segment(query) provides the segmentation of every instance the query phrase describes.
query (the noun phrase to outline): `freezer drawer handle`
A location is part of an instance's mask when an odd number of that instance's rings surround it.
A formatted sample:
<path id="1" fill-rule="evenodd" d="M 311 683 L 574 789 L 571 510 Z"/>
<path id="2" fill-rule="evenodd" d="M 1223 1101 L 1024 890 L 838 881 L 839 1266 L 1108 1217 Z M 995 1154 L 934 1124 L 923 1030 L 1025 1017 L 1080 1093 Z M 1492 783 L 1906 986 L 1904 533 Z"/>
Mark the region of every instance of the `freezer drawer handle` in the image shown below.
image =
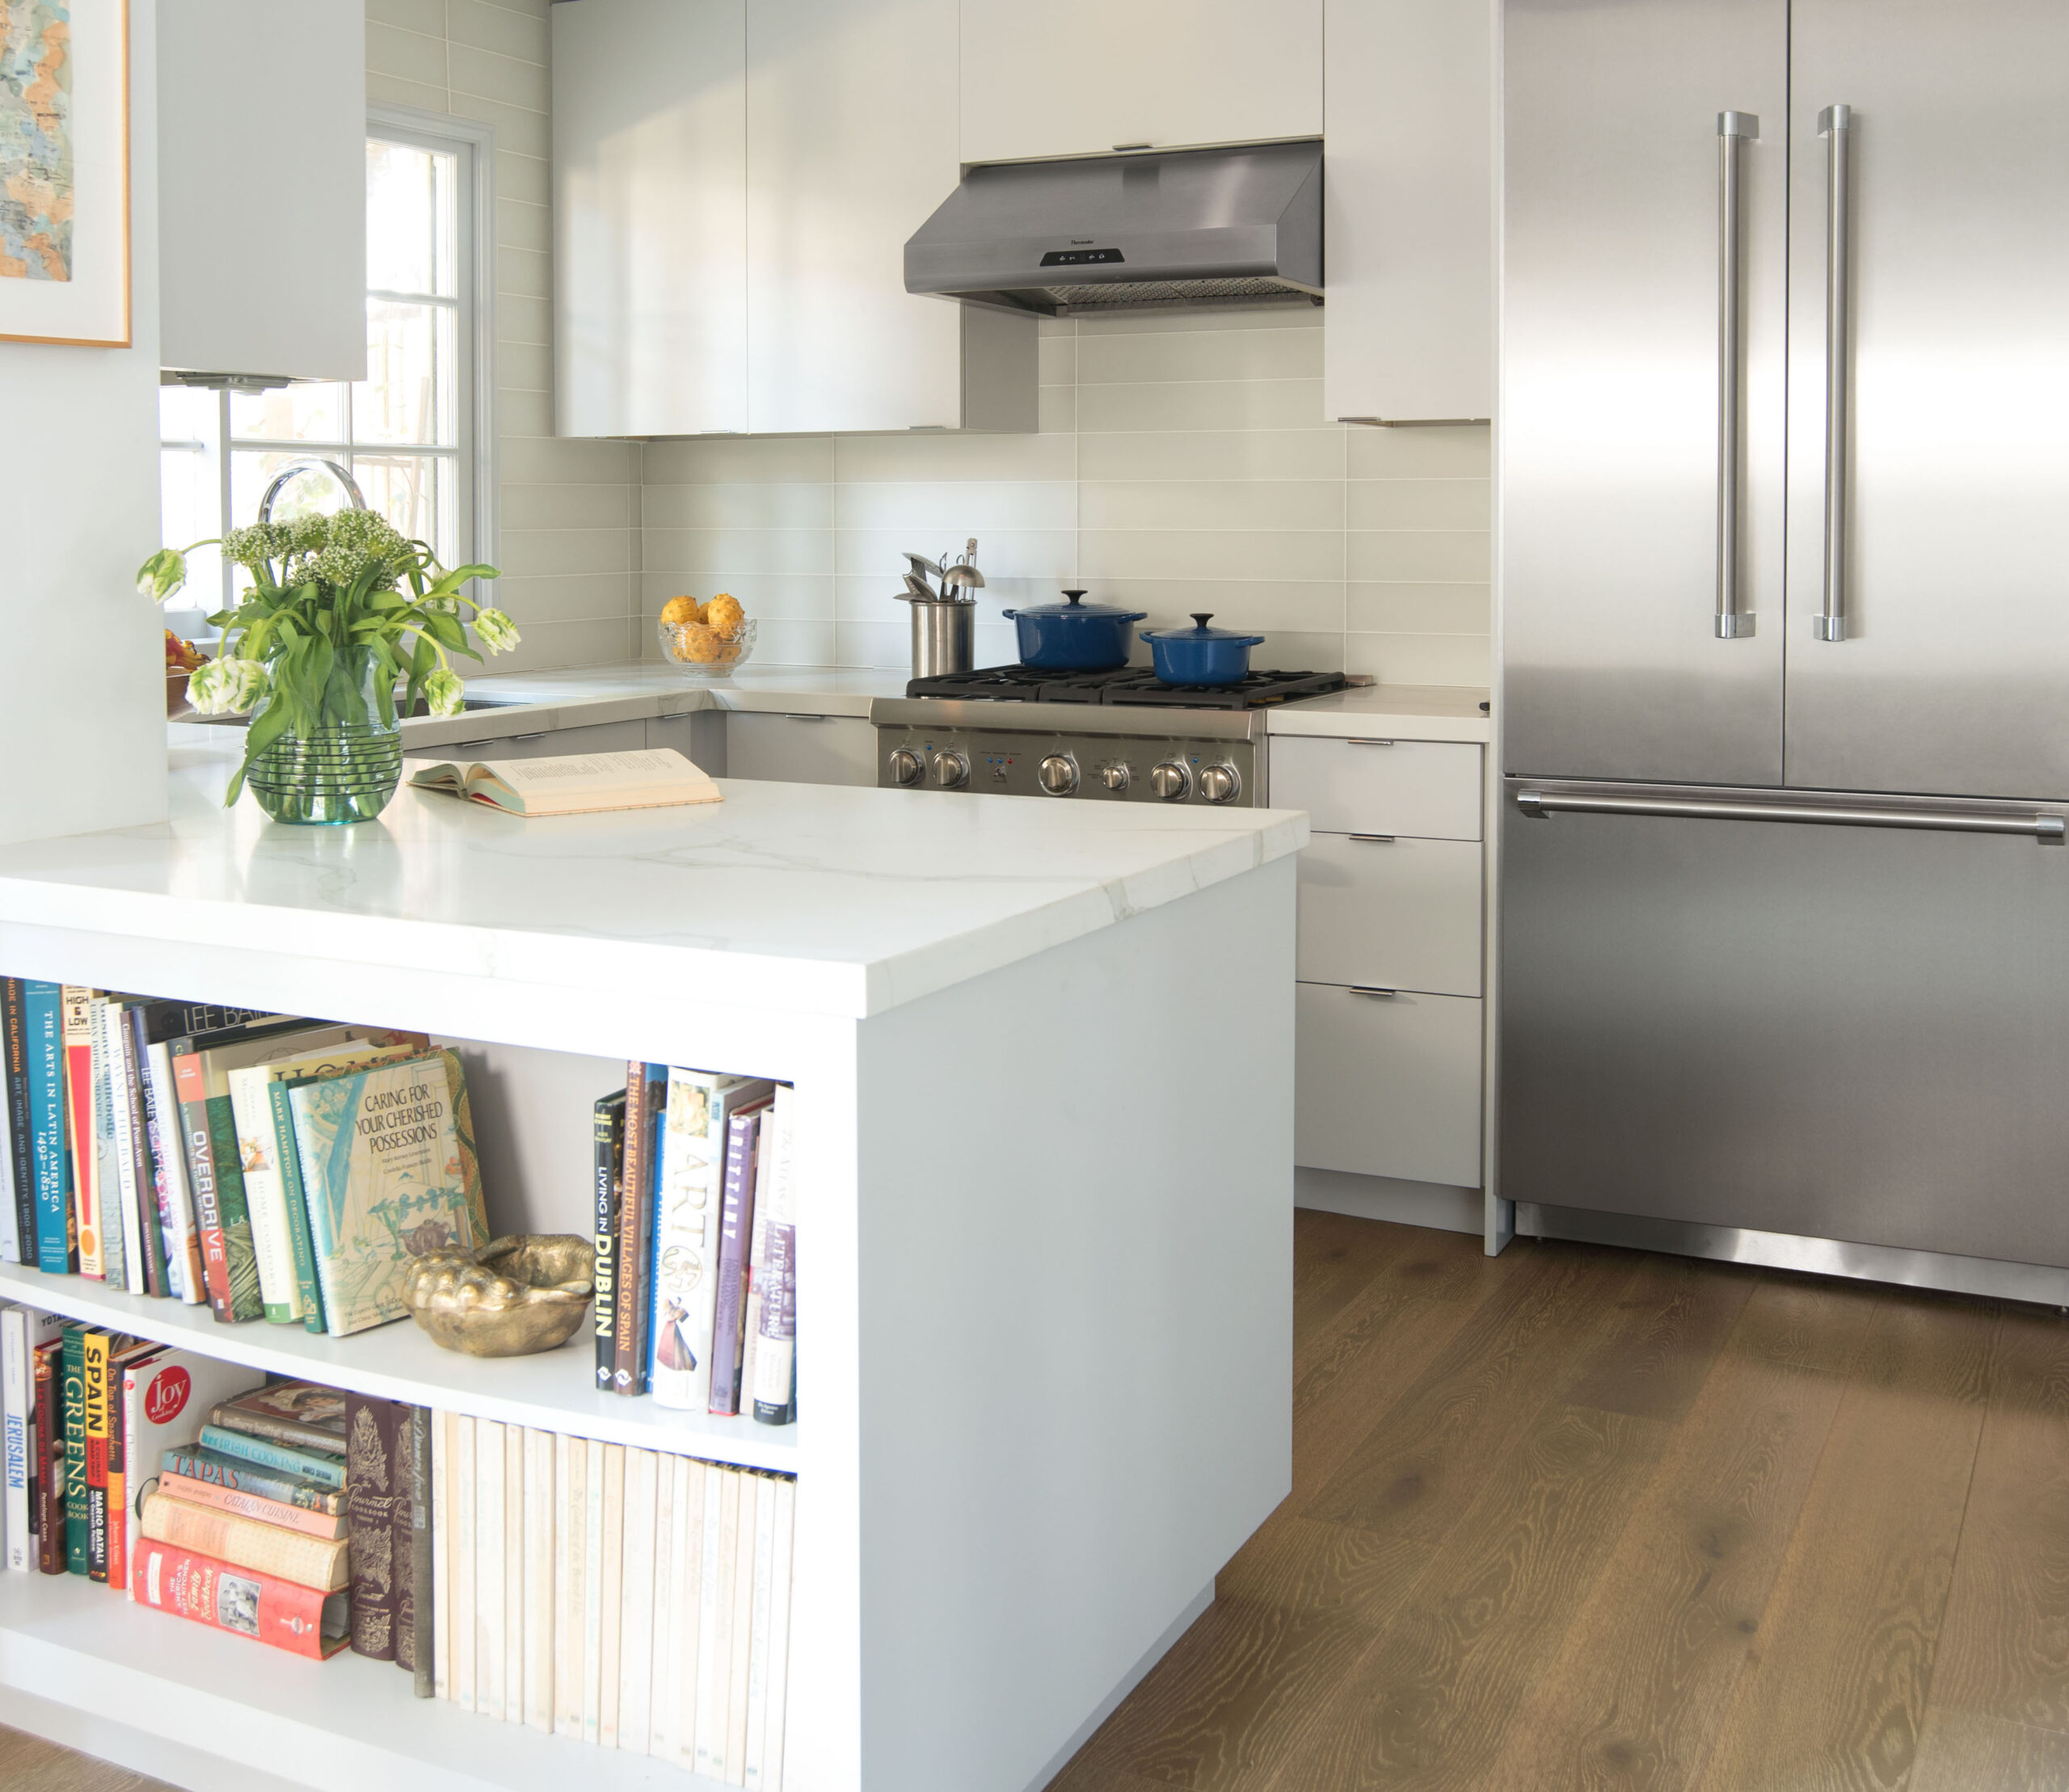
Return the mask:
<path id="1" fill-rule="evenodd" d="M 1848 104 L 1834 104 L 1818 113 L 1818 132 L 1827 141 L 1827 245 L 1826 392 L 1824 451 L 1823 578 L 1822 611 L 1812 619 L 1814 638 L 1830 643 L 1844 640 L 1847 626 L 1847 533 L 1848 448 L 1851 352 L 1848 331 L 1851 279 L 1849 240 L 1852 110 Z"/>
<path id="2" fill-rule="evenodd" d="M 1350 987 L 1349 993 L 1355 996 L 1376 998 L 1395 998 L 1400 994 L 1399 989 L 1394 987 L 1355 985 Z"/>
<path id="3" fill-rule="evenodd" d="M 2063 845 L 2066 825 L 2064 817 L 2055 814 L 1989 815 L 1919 809 L 1829 807 L 1696 799 L 1656 799 L 1556 793 L 1524 789 L 1516 794 L 1517 807 L 1527 816 L 1542 820 L 1560 812 L 1878 827 L 1917 830 L 2030 836 L 2043 845 Z"/>
<path id="4" fill-rule="evenodd" d="M 1359 737 L 1347 738 L 1346 743 L 1350 745 L 1391 748 L 1396 744 L 1395 740 Z"/>
<path id="5" fill-rule="evenodd" d="M 1759 137 L 1759 120 L 1752 113 L 1728 111 L 1718 114 L 1718 464 L 1714 635 L 1724 639 L 1746 638 L 1755 633 L 1755 617 L 1740 607 L 1740 474 L 1743 380 L 1740 149 L 1742 143 Z"/>
<path id="6" fill-rule="evenodd" d="M 1354 842 L 1394 844 L 1397 837 L 1391 834 L 1359 833 L 1352 833 L 1347 837 Z"/>

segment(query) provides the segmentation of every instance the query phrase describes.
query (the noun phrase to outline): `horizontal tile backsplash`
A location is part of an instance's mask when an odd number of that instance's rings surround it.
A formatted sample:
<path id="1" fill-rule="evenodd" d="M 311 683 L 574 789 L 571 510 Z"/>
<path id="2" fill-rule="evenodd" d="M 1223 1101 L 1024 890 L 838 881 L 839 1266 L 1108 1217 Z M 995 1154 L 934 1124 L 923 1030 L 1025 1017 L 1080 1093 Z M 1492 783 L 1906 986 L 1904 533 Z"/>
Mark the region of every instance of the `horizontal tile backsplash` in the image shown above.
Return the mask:
<path id="1" fill-rule="evenodd" d="M 907 549 L 933 556 L 976 535 L 985 577 L 976 630 L 980 664 L 1016 656 L 1006 607 L 1051 600 L 1066 585 L 1149 613 L 1152 625 L 1182 625 L 1195 611 L 1266 635 L 1260 664 L 1364 672 L 1393 682 L 1481 685 L 1488 679 L 1490 501 L 1489 432 L 1469 427 L 1384 430 L 1322 420 L 1320 316 L 1275 308 L 1043 322 L 1040 348 L 1042 430 L 1030 436 L 908 434 L 680 440 L 645 445 L 641 494 L 643 641 L 668 597 L 729 590 L 760 620 L 758 660 L 903 668 L 908 662 L 908 613 L 895 601 Z"/>

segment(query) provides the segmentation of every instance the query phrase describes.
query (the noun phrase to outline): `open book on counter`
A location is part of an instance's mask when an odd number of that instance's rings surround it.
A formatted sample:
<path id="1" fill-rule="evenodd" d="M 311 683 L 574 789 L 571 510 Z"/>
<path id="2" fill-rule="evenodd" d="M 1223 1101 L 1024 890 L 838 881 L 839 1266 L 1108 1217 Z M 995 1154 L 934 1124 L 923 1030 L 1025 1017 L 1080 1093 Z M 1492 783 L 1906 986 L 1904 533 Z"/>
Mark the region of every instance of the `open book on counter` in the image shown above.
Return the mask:
<path id="1" fill-rule="evenodd" d="M 415 772 L 409 781 L 414 787 L 455 795 L 521 816 L 555 816 L 721 802 L 723 797 L 716 783 L 686 757 L 672 748 L 660 748 L 613 753 L 431 765 Z"/>

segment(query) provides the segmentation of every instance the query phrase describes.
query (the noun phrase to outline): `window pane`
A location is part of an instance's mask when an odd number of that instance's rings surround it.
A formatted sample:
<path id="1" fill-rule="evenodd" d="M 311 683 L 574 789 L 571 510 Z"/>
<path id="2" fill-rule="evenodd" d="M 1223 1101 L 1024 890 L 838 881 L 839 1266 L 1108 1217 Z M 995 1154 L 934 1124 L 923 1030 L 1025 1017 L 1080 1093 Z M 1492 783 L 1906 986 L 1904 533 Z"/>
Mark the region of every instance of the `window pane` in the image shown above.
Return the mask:
<path id="1" fill-rule="evenodd" d="M 373 138 L 368 144 L 368 285 L 372 289 L 456 297 L 453 192 L 454 157 Z"/>
<path id="2" fill-rule="evenodd" d="M 456 445 L 455 314 L 449 308 L 369 299 L 368 380 L 353 387 L 353 427 L 355 441 L 449 446 Z"/>
<path id="3" fill-rule="evenodd" d="M 256 521 L 259 502 L 268 483 L 283 466 L 304 457 L 292 450 L 232 449 L 232 511 L 234 525 L 247 525 Z M 274 521 L 286 521 L 310 514 L 330 514 L 350 505 L 348 498 L 337 480 L 324 470 L 301 474 L 284 487 L 276 500 L 272 512 Z"/>
<path id="4" fill-rule="evenodd" d="M 346 441 L 346 386 L 339 382 L 293 385 L 258 393 L 233 392 L 230 398 L 231 432 L 234 438 L 295 441 L 341 445 Z"/>
<path id="5" fill-rule="evenodd" d="M 380 455 L 363 453 L 356 457 L 354 471 L 371 508 L 381 512 L 407 538 L 428 542 L 441 563 L 449 567 L 457 562 L 454 457 L 442 455 Z"/>
<path id="6" fill-rule="evenodd" d="M 180 387 L 160 388 L 162 545 L 179 548 L 221 534 L 217 394 L 213 391 Z M 189 554 L 188 585 L 166 606 L 169 626 L 191 637 L 198 631 L 200 618 L 220 608 L 222 600 L 221 562 L 217 549 L 208 546 Z"/>

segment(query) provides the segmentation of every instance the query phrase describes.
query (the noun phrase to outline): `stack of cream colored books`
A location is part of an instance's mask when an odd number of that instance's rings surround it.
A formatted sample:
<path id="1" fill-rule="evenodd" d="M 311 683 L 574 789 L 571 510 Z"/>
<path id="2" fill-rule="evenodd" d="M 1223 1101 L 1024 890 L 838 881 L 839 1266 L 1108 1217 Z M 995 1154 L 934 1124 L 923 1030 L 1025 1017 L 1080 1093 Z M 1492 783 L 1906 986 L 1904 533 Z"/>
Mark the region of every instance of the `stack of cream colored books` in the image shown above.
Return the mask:
<path id="1" fill-rule="evenodd" d="M 665 748 L 613 753 L 432 765 L 416 771 L 409 781 L 414 787 L 449 795 L 521 816 L 537 817 L 721 802 L 723 796 L 714 782 L 681 753 Z"/>

